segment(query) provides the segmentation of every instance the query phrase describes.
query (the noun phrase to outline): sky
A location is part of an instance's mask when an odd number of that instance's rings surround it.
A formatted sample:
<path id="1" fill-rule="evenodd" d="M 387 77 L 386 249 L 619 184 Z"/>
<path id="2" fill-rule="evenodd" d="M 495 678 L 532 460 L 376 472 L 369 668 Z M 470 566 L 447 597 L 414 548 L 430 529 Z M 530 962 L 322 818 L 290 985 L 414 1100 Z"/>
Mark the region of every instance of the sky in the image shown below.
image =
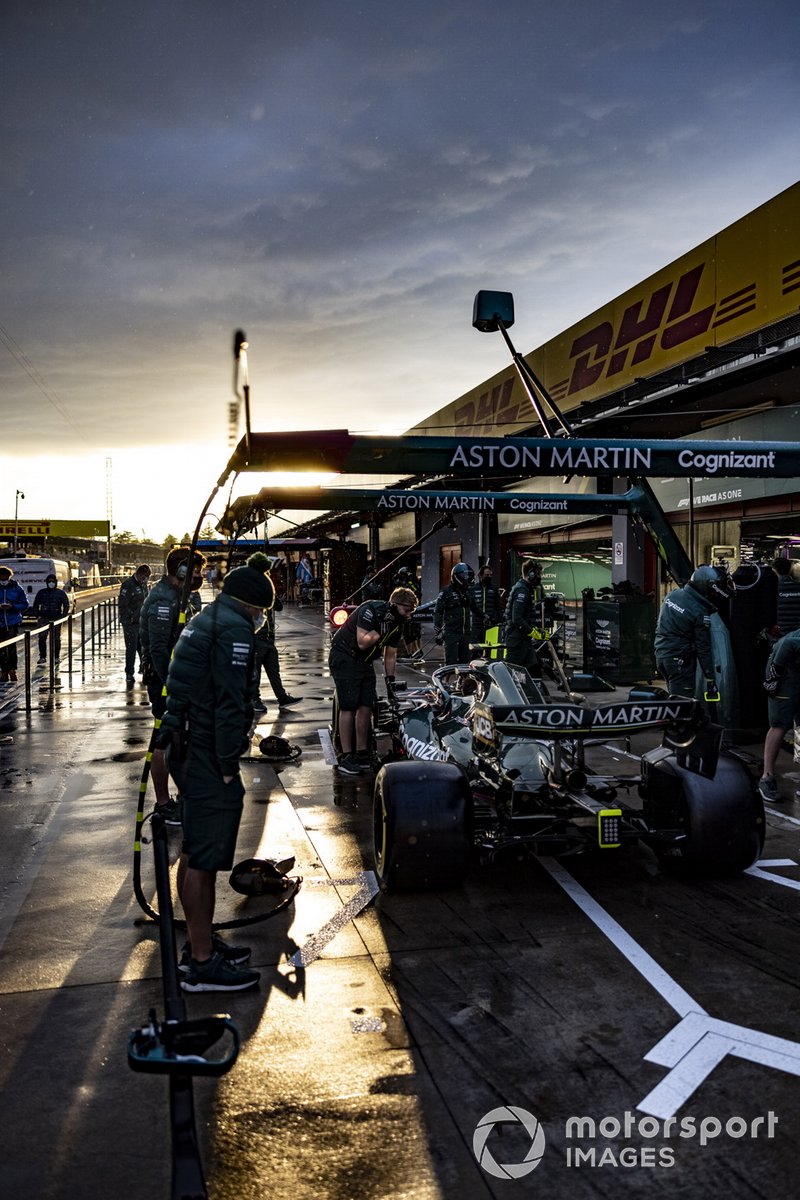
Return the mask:
<path id="1" fill-rule="evenodd" d="M 0 519 L 12 518 L 18 489 L 20 517 L 97 518 L 111 513 L 115 528 L 162 539 L 192 529 L 227 459 L 235 329 L 247 333 L 252 427 L 259 430 L 348 428 L 355 432 L 399 433 L 508 365 L 504 344 L 471 329 L 472 297 L 481 287 L 515 293 L 515 342 L 526 353 L 795 182 L 800 175 L 800 10 L 794 0 L 671 0 L 670 5 L 631 0 L 500 0 L 304 0 L 136 0 L 9 0 L 0 50 Z M 264 478 L 245 475 L 233 494 L 257 492 Z"/>

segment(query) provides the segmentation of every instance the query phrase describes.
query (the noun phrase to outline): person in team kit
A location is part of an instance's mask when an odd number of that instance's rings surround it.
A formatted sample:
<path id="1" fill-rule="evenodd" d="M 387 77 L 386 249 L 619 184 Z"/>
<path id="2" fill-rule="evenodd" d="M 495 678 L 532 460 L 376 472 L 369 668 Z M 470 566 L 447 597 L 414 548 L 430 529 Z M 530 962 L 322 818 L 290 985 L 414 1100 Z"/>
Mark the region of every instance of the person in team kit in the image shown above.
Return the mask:
<path id="1" fill-rule="evenodd" d="M 346 775 L 357 775 L 371 770 L 368 746 L 371 718 L 376 699 L 376 678 L 373 662 L 379 657 L 383 658 L 387 694 L 392 698 L 398 647 L 405 626 L 417 606 L 416 594 L 409 589 L 398 588 L 393 590 L 388 601 L 368 601 L 358 606 L 332 638 L 329 659 L 329 668 L 335 684 L 338 713 L 338 732 L 342 753 L 337 765 L 339 772 Z"/>

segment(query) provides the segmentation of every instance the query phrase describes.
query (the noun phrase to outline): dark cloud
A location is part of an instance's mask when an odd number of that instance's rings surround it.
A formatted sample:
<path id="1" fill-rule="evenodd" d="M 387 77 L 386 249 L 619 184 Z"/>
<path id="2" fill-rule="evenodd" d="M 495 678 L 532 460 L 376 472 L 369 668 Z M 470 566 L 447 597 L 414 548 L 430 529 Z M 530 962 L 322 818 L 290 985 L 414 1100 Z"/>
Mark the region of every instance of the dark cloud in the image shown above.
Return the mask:
<path id="1" fill-rule="evenodd" d="M 793 181 L 798 17 L 789 3 L 677 3 L 663 8 L 626 0 L 509 1 L 503 4 L 324 0 L 300 4 L 253 2 L 89 3 L 14 4 L 4 29 L 0 122 L 2 130 L 4 322 L 37 366 L 73 421 L 66 425 L 12 357 L 2 360 L 0 379 L 15 417 L 3 424 L 3 440 L 20 452 L 41 432 L 41 412 L 51 408 L 54 448 L 79 448 L 78 428 L 93 447 L 165 440 L 175 426 L 224 441 L 231 331 L 244 324 L 251 339 L 254 389 L 281 396 L 280 422 L 318 427 L 335 405 L 340 423 L 365 427 L 391 414 L 414 421 L 498 368 L 498 353 L 468 328 L 472 294 L 480 285 L 514 288 L 527 349 Z"/>

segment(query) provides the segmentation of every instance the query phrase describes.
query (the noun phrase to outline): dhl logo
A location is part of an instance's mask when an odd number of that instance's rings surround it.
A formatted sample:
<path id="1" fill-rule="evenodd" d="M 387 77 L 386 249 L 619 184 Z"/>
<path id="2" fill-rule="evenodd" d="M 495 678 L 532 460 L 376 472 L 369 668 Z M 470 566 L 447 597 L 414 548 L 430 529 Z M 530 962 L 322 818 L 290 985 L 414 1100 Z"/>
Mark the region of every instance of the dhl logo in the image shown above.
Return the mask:
<path id="1" fill-rule="evenodd" d="M 612 380 L 623 372 L 647 362 L 657 347 L 666 352 L 674 350 L 704 333 L 742 316 L 756 307 L 756 286 L 753 282 L 712 304 L 695 308 L 698 289 L 706 264 L 702 262 L 684 272 L 676 282 L 671 281 L 654 290 L 648 298 L 636 302 L 624 310 L 616 332 L 610 321 L 604 321 L 574 340 L 569 355 L 574 362 L 571 377 L 553 386 L 553 396 L 572 396 L 594 385 L 602 377 Z"/>
<path id="2" fill-rule="evenodd" d="M 578 403 L 582 394 L 605 379 L 609 384 L 609 392 L 644 373 L 644 365 L 657 353 L 656 372 L 686 360 L 688 343 L 709 331 L 720 328 L 756 310 L 761 282 L 751 281 L 729 294 L 715 298 L 713 303 L 698 304 L 698 291 L 708 264 L 705 260 L 689 267 L 679 275 L 628 306 L 617 321 L 606 319 L 573 339 L 567 359 L 571 364 L 571 373 L 548 387 L 557 402 L 574 397 Z M 467 400 L 455 411 L 454 422 L 457 429 L 471 428 L 478 431 L 524 423 L 533 417 L 527 396 L 513 397 L 515 376 L 511 375 L 477 398 Z M 781 266 L 781 292 L 784 296 L 800 288 L 800 260 L 793 260 Z M 664 353 L 670 356 L 669 364 L 664 362 Z"/>

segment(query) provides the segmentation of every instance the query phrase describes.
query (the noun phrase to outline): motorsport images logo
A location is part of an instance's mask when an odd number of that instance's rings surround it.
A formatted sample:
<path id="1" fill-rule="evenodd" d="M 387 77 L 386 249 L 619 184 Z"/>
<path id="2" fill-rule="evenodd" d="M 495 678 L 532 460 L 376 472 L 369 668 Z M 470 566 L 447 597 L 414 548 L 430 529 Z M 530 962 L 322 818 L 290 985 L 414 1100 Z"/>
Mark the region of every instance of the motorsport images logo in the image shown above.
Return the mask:
<path id="1" fill-rule="evenodd" d="M 484 1115 L 476 1127 L 473 1137 L 473 1152 L 482 1169 L 497 1178 L 506 1180 L 523 1178 L 539 1165 L 545 1148 L 545 1133 L 542 1125 L 533 1114 L 522 1108 L 511 1105 L 495 1108 Z M 514 1127 L 514 1143 L 519 1144 L 519 1134 L 524 1131 L 523 1141 L 531 1143 L 522 1161 L 506 1163 L 498 1162 L 488 1143 L 497 1125 Z M 495 1149 L 499 1138 L 494 1138 Z"/>

